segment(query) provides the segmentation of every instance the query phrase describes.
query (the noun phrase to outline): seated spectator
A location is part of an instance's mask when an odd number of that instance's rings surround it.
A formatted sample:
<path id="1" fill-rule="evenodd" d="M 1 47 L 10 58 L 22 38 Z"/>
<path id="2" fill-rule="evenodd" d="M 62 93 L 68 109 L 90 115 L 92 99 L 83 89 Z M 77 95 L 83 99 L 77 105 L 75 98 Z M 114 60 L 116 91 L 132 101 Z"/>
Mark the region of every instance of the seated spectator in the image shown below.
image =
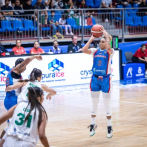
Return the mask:
<path id="1" fill-rule="evenodd" d="M 16 56 L 17 55 L 26 54 L 26 53 L 25 49 L 21 46 L 21 40 L 17 39 L 16 41 L 16 45 L 12 50 Z"/>
<path id="2" fill-rule="evenodd" d="M 67 23 L 66 20 L 65 15 L 62 15 L 62 18 L 59 19 L 59 23 L 60 25 L 65 27 L 66 36 L 67 35 L 69 35 L 68 30 L 69 27 L 70 35 L 73 35 L 71 26 L 66 24 Z"/>
<path id="3" fill-rule="evenodd" d="M 2 14 L 0 12 L 0 21 L 3 20 L 4 20 L 4 18 Z M 1 24 L 0 23 L 0 25 L 1 25 Z"/>
<path id="4" fill-rule="evenodd" d="M 61 53 L 61 49 L 57 46 L 59 45 L 57 40 L 54 40 L 53 43 L 53 48 L 49 51 L 51 51 L 55 54 L 60 54 Z"/>
<path id="5" fill-rule="evenodd" d="M 147 51 L 146 44 L 142 44 L 141 46 L 142 47 L 138 49 L 135 53 L 132 58 L 132 61 L 135 63 L 144 63 L 145 64 L 146 74 L 147 77 Z"/>
<path id="6" fill-rule="evenodd" d="M 44 3 L 47 11 L 48 9 L 49 11 L 50 7 L 51 0 L 44 0 Z"/>
<path id="7" fill-rule="evenodd" d="M 107 10 L 107 8 L 113 8 L 112 4 L 112 0 L 102 0 L 101 2 L 101 6 L 99 7 L 104 8 L 106 9 L 101 11 L 110 12 L 111 12 L 111 10 Z M 109 15 L 106 14 L 105 22 L 108 22 L 109 21 L 107 17 L 110 15 L 108 14 Z"/>
<path id="8" fill-rule="evenodd" d="M 117 8 L 117 5 L 122 5 L 121 1 L 123 0 L 116 0 L 115 5 Z"/>
<path id="9" fill-rule="evenodd" d="M 85 0 L 82 0 L 80 6 L 79 4 L 79 8 L 88 8 L 86 4 L 85 5 Z"/>
<path id="10" fill-rule="evenodd" d="M 30 20 L 34 20 L 34 11 L 30 11 L 34 9 L 32 5 L 31 4 L 31 0 L 26 0 L 26 1 L 23 6 L 23 10 L 31 10 L 29 11 L 24 11 L 24 14 L 27 15 L 25 18 Z"/>
<path id="11" fill-rule="evenodd" d="M 43 49 L 40 48 L 38 41 L 35 41 L 34 44 L 34 46 L 30 51 L 31 54 L 41 54 L 45 53 Z"/>
<path id="12" fill-rule="evenodd" d="M 74 12 L 78 12 L 76 11 L 72 10 L 76 8 L 75 7 L 74 4 L 72 0 L 69 0 L 68 4 L 65 5 L 65 9 L 69 9 L 65 12 L 68 13 L 69 17 L 71 17 L 76 13 Z"/>
<path id="13" fill-rule="evenodd" d="M 8 20 L 13 20 L 13 17 L 12 19 L 13 12 L 8 10 L 13 10 L 11 6 L 9 6 L 9 2 L 10 4 L 9 0 L 5 0 L 5 5 L 1 7 L 1 10 L 5 10 L 6 11 L 1 13 L 5 16 L 5 18 Z"/>
<path id="14" fill-rule="evenodd" d="M 60 33 L 61 33 L 61 37 L 64 38 L 63 34 L 62 25 L 61 26 L 57 20 L 56 20 L 55 16 L 55 12 L 53 11 L 51 11 L 51 16 L 50 14 L 49 21 L 50 25 L 53 29 L 53 36 L 56 40 L 57 39 L 56 32 L 57 27 L 58 28 Z"/>
<path id="15" fill-rule="evenodd" d="M 73 35 L 72 38 L 72 43 L 68 45 L 68 52 L 71 53 L 76 52 L 80 52 L 82 47 L 82 45 L 81 44 L 76 41 L 78 41 L 78 37 L 75 35 Z"/>
<path id="16" fill-rule="evenodd" d="M 14 7 L 16 4 L 16 0 L 11 0 L 11 5 Z M 23 7 L 23 1 L 25 0 L 20 0 L 20 6 Z"/>
<path id="17" fill-rule="evenodd" d="M 130 2 L 132 5 L 133 8 L 133 4 L 140 4 L 140 0 L 130 0 Z"/>
<path id="18" fill-rule="evenodd" d="M 16 0 L 15 2 L 15 6 L 12 8 L 15 10 L 21 10 L 19 11 L 14 11 L 14 15 L 18 15 L 16 16 L 21 15 L 24 13 L 24 12 L 21 6 L 20 5 L 20 0 Z"/>
<path id="19" fill-rule="evenodd" d="M 0 41 L 0 53 L 4 52 L 8 52 L 2 45 Z"/>
<path id="20" fill-rule="evenodd" d="M 43 11 L 41 12 L 40 10 L 39 15 L 39 23 L 45 25 L 43 24 L 47 24 L 48 15 L 47 11 Z M 38 3 L 34 4 L 33 8 L 36 9 L 40 9 L 45 10 L 46 8 L 44 4 L 42 4 L 42 0 L 37 0 L 37 2 Z M 35 13 L 36 17 L 36 22 L 37 20 L 37 10 Z"/>
<path id="21" fill-rule="evenodd" d="M 64 8 L 64 4 L 62 0 L 51 0 L 51 8 L 56 9 L 63 9 Z"/>
<path id="22" fill-rule="evenodd" d="M 139 8 L 140 8 L 138 12 L 139 17 L 140 16 L 144 16 L 147 15 L 147 5 L 146 0 L 141 0 L 143 1 L 139 4 Z"/>
<path id="23" fill-rule="evenodd" d="M 127 5 L 131 4 L 131 0 L 122 0 L 121 3 L 123 6 L 127 6 Z"/>

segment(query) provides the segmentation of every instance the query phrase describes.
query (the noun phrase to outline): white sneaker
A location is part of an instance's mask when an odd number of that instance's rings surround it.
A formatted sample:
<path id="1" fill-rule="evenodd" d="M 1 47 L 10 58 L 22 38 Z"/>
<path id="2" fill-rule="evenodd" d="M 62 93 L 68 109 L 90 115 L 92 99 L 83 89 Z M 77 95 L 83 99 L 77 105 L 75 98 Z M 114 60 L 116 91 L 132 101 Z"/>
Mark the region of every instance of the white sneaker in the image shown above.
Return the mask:
<path id="1" fill-rule="evenodd" d="M 107 129 L 107 138 L 112 138 L 113 134 L 112 130 L 113 132 L 112 127 L 113 126 L 108 126 Z"/>
<path id="2" fill-rule="evenodd" d="M 74 35 L 71 31 L 70 34 L 70 35 Z"/>
<path id="3" fill-rule="evenodd" d="M 69 35 L 68 31 L 67 33 L 66 31 L 66 35 Z"/>
<path id="4" fill-rule="evenodd" d="M 95 134 L 95 130 L 97 127 L 97 125 L 95 123 L 94 125 L 90 125 L 87 127 L 91 129 L 90 130 L 89 136 L 93 136 Z"/>
<path id="5" fill-rule="evenodd" d="M 109 21 L 106 17 L 105 22 L 109 22 Z"/>

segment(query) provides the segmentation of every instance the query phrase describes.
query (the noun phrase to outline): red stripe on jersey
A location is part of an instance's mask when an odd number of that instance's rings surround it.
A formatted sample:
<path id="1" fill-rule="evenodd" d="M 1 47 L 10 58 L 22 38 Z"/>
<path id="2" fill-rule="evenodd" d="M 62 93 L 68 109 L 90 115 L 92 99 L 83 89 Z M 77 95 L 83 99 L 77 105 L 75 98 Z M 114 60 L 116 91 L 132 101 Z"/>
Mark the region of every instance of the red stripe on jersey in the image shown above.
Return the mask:
<path id="1" fill-rule="evenodd" d="M 108 94 L 110 91 L 110 85 L 111 87 L 110 82 L 110 75 L 109 77 L 109 87 Z"/>
<path id="2" fill-rule="evenodd" d="M 109 64 L 110 60 L 109 62 L 110 56 L 110 55 L 108 51 L 107 50 L 108 56 L 108 61 L 107 66 L 107 70 L 106 74 L 108 74 L 108 70 Z"/>
<path id="3" fill-rule="evenodd" d="M 94 52 L 93 57 L 94 59 L 94 56 L 98 50 L 98 49 Z"/>
<path id="4" fill-rule="evenodd" d="M 90 87 L 91 92 L 92 91 L 91 84 L 92 80 L 91 78 Z"/>

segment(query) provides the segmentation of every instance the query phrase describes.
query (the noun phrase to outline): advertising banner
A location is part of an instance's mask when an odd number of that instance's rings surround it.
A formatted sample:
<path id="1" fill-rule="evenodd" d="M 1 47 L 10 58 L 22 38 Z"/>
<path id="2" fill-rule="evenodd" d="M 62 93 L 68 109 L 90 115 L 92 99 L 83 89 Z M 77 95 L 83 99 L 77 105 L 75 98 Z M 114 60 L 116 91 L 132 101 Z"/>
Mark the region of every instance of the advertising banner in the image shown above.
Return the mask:
<path id="1" fill-rule="evenodd" d="M 131 79 L 140 78 L 144 78 L 145 76 L 145 64 L 139 63 L 130 63 L 128 64 L 124 64 L 123 69 L 123 75 L 124 79 Z"/>
<path id="2" fill-rule="evenodd" d="M 91 80 L 92 73 L 91 68 L 92 70 L 93 59 L 92 55 L 88 55 L 83 53 L 79 53 L 75 54 L 70 54 L 50 55 L 42 55 L 43 59 L 42 61 L 34 60 L 27 66 L 26 70 L 22 75 L 23 79 L 28 79 L 29 76 L 33 68 L 37 68 L 42 70 L 43 75 L 42 76 L 42 82 L 47 84 L 51 87 L 52 86 L 60 86 L 78 84 L 90 83 L 90 78 Z M 8 57 L 10 58 L 5 57 L 0 59 L 0 91 L 4 91 L 5 87 L 6 75 L 7 77 L 8 72 L 12 69 L 15 64 L 15 62 L 19 57 Z M 112 80 L 119 80 L 120 78 L 119 65 L 119 51 L 115 51 L 115 53 L 113 59 L 111 63 L 112 65 L 112 70 L 111 68 L 112 74 Z M 20 57 L 26 59 L 28 57 L 26 56 L 22 56 Z"/>

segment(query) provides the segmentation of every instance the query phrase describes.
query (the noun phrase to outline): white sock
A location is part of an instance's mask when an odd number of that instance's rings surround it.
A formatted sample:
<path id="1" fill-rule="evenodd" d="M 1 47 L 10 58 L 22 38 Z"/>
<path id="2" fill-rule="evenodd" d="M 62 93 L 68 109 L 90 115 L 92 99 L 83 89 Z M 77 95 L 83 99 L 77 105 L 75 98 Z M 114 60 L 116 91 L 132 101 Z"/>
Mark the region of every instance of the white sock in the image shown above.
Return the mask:
<path id="1" fill-rule="evenodd" d="M 95 118 L 97 117 L 91 117 L 91 124 L 94 125 L 95 123 Z"/>
<path id="2" fill-rule="evenodd" d="M 108 123 L 108 126 L 112 126 L 111 121 L 111 119 L 107 119 Z"/>

